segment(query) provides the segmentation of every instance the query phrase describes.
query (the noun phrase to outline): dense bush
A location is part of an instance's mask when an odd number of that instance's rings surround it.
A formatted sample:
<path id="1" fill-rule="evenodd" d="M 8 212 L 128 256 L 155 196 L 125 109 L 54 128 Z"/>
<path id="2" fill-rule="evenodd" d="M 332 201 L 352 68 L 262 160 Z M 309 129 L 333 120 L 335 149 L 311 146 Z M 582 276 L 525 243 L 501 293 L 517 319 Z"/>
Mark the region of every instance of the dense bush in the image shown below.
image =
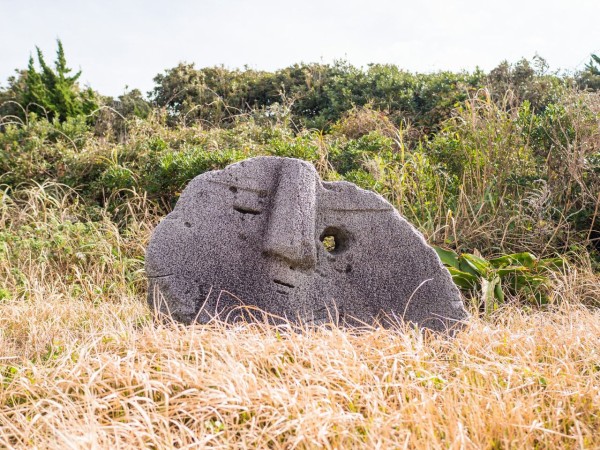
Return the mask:
<path id="1" fill-rule="evenodd" d="M 78 83 L 81 71 L 73 75 L 69 75 L 72 69 L 68 68 L 62 43 L 58 39 L 58 47 L 54 70 L 47 64 L 40 49 L 36 48 L 39 71 L 35 68 L 33 56 L 29 58 L 28 69 L 18 72 L 17 76 L 9 77 L 9 87 L 6 92 L 0 94 L 0 112 L 13 116 L 25 122 L 28 118 L 28 114 L 34 112 L 45 117 L 50 121 L 55 120 L 63 121 L 82 115 L 88 115 L 99 107 L 97 95 L 91 88 L 81 88 Z"/>
<path id="2" fill-rule="evenodd" d="M 545 62 L 538 57 L 533 63 L 523 60 L 513 65 L 504 62 L 491 72 L 412 74 L 390 65 L 370 65 L 364 70 L 345 63 L 295 65 L 272 73 L 219 67 L 198 69 L 184 63 L 155 77 L 156 86 L 150 95 L 153 108 L 135 88 L 117 99 L 103 98 L 104 105 L 92 115 L 56 115 L 53 119 L 30 112 L 20 121 L 4 115 L 0 135 L 0 181 L 14 189 L 25 183 L 55 181 L 77 190 L 89 204 L 108 209 L 118 218 L 121 203 L 140 193 L 168 212 L 187 182 L 197 175 L 255 155 L 274 155 L 300 158 L 313 163 L 323 178 L 330 180 L 345 179 L 383 194 L 431 240 L 464 251 L 480 250 L 486 256 L 507 252 L 531 251 L 541 257 L 579 247 L 591 250 L 600 246 L 600 95 L 572 87 L 570 79 L 546 74 Z M 60 44 L 57 73 L 66 68 Z"/>
<path id="3" fill-rule="evenodd" d="M 590 61 L 586 64 L 585 68 L 582 72 L 578 74 L 577 80 L 580 87 L 584 89 L 596 91 L 600 90 L 600 56 L 593 54 L 592 53 Z"/>
<path id="4" fill-rule="evenodd" d="M 15 188 L 24 182 L 53 180 L 77 189 L 89 202 L 114 210 L 133 192 L 144 193 L 168 212 L 187 182 L 200 173 L 257 155 L 272 155 L 302 158 L 313 163 L 323 177 L 330 180 L 345 179 L 381 193 L 434 241 L 466 250 L 477 248 L 487 254 L 528 250 L 540 255 L 567 250 L 573 245 L 592 246 L 600 231 L 598 216 L 598 197 L 600 185 L 598 109 L 600 104 L 597 94 L 572 92 L 536 115 L 528 102 L 508 110 L 495 104 L 490 96 L 478 95 L 459 105 L 437 133 L 429 138 L 410 139 L 411 128 L 393 126 L 388 116 L 368 108 L 356 109 L 335 124 L 330 133 L 307 130 L 297 132 L 276 118 L 259 123 L 250 115 L 224 128 L 199 125 L 174 127 L 167 125 L 160 113 L 151 113 L 147 119 L 126 118 L 127 137 L 95 137 L 81 118 L 52 123 L 33 115 L 25 125 L 8 125 L 0 137 L 0 181 Z"/>
<path id="5" fill-rule="evenodd" d="M 429 75 L 408 73 L 392 65 L 371 64 L 365 71 L 342 61 L 332 64 L 307 64 L 295 65 L 272 73 L 247 70 L 231 70 L 221 67 L 195 69 L 193 64 L 181 64 L 155 77 L 156 88 L 149 94 L 157 106 L 166 109 L 172 122 L 187 124 L 194 122 L 215 125 L 231 123 L 235 118 L 248 113 L 254 109 L 267 109 L 275 105 L 284 104 L 289 108 L 294 124 L 307 128 L 327 129 L 351 109 L 369 104 L 375 109 L 389 111 L 395 120 L 406 119 L 428 129 L 434 129 L 449 116 L 456 103 L 464 100 L 469 93 L 482 87 L 486 76 L 481 72 L 456 74 L 448 72 L 442 72 Z"/>

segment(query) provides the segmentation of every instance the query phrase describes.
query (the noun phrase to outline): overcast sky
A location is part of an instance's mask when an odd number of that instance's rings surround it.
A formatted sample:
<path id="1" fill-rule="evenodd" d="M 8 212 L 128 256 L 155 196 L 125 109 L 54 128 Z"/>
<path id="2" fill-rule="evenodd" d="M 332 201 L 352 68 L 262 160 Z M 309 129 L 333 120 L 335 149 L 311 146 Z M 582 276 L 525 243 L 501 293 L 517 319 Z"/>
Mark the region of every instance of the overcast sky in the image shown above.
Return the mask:
<path id="1" fill-rule="evenodd" d="M 514 62 L 522 57 L 531 58 L 537 53 L 546 59 L 552 69 L 573 71 L 582 68 L 593 52 L 600 52 L 600 0 L 411 0 L 299 0 L 295 1 L 281 0 L 145 0 L 0 0 L 0 85 L 5 86 L 7 77 L 17 68 L 25 68 L 30 54 L 39 45 L 49 62 L 54 60 L 57 37 L 62 40 L 70 67 L 83 70 L 81 80 L 104 95 L 120 95 L 126 86 L 147 92 L 153 86 L 152 77 L 182 61 L 193 62 L 199 67 L 223 64 L 232 68 L 247 65 L 253 68 L 271 70 L 299 62 L 331 62 L 336 59 L 345 59 L 356 65 L 363 66 L 371 62 L 396 64 L 409 71 L 472 70 L 477 66 L 488 71 L 505 59 Z"/>

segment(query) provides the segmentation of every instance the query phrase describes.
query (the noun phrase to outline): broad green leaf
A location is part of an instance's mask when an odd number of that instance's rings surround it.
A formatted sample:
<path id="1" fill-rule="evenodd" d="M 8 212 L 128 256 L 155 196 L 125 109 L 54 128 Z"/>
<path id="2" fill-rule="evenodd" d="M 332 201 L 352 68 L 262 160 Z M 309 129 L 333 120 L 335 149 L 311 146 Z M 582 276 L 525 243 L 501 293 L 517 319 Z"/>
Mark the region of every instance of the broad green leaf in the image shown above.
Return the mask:
<path id="1" fill-rule="evenodd" d="M 565 262 L 563 258 L 557 257 L 553 258 L 549 258 L 541 259 L 539 262 L 539 267 L 541 267 L 552 270 L 558 270 L 563 267 Z"/>
<path id="2" fill-rule="evenodd" d="M 543 276 L 523 275 L 517 275 L 511 284 L 515 290 L 520 290 L 530 288 L 537 288 L 542 285 L 544 285 L 548 282 L 548 278 Z"/>
<path id="3" fill-rule="evenodd" d="M 478 278 L 479 278 L 483 275 L 480 273 L 475 269 L 461 256 L 459 260 L 459 270 L 465 272 L 466 272 Z"/>
<path id="4" fill-rule="evenodd" d="M 480 282 L 480 278 L 470 273 L 462 271 L 453 267 L 447 267 L 450 273 L 455 284 L 461 288 L 466 289 L 473 289 L 477 288 Z"/>
<path id="5" fill-rule="evenodd" d="M 443 264 L 448 265 L 446 266 L 451 266 L 458 269 L 459 267 L 459 262 L 458 255 L 454 251 L 441 248 L 437 246 L 432 246 L 438 255 Z"/>
<path id="6" fill-rule="evenodd" d="M 521 273 L 525 273 L 529 272 L 529 269 L 525 267 L 521 266 L 507 266 L 509 267 L 504 267 L 496 270 L 496 273 L 502 277 L 506 276 L 507 275 Z"/>
<path id="7" fill-rule="evenodd" d="M 495 285 L 494 289 L 494 293 L 496 298 L 499 303 L 504 303 L 504 293 L 502 289 L 502 285 L 500 279 L 496 285 Z"/>
<path id="8" fill-rule="evenodd" d="M 484 259 L 476 256 L 472 254 L 461 254 L 462 258 L 465 263 L 475 271 L 481 276 L 487 277 L 490 268 L 490 264 Z M 460 269 L 463 269 L 462 264 L 461 265 Z"/>
<path id="9" fill-rule="evenodd" d="M 520 253 L 516 253 L 502 256 L 502 257 L 492 259 L 489 261 L 491 265 L 497 268 L 509 265 L 522 265 L 526 267 L 532 268 L 537 265 L 537 258 L 532 254 L 528 252 L 524 252 Z"/>

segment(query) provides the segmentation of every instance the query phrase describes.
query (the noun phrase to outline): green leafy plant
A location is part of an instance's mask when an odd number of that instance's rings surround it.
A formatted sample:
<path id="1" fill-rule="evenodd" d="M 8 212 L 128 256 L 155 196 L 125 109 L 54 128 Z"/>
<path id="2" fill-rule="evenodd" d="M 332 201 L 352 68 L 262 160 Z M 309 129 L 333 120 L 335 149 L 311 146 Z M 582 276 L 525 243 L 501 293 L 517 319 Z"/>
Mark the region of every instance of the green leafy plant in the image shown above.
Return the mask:
<path id="1" fill-rule="evenodd" d="M 479 252 L 458 254 L 454 251 L 433 246 L 442 262 L 448 269 L 456 285 L 464 292 L 475 294 L 473 298 L 479 301 L 479 306 L 487 314 L 497 309 L 499 305 L 505 302 L 506 294 L 513 296 L 521 296 L 538 305 L 547 304 L 549 300 L 549 271 L 556 270 L 563 266 L 564 262 L 563 258 L 550 258 L 540 259 L 528 252 L 514 253 L 491 259 L 485 259 Z"/>
<path id="2" fill-rule="evenodd" d="M 578 82 L 581 88 L 597 91 L 600 90 L 600 55 L 592 54 L 589 62 L 585 65 L 585 69 L 578 75 Z"/>
<path id="3" fill-rule="evenodd" d="M 36 46 L 37 58 L 41 71 L 36 70 L 33 57 L 30 57 L 27 70 L 22 72 L 22 82 L 15 82 L 13 87 L 16 95 L 16 101 L 30 111 L 37 112 L 51 120 L 56 119 L 62 122 L 68 118 L 83 115 L 87 115 L 99 107 L 95 92 L 90 88 L 81 88 L 78 82 L 81 75 L 81 71 L 69 76 L 71 70 L 67 65 L 62 42 L 57 40 L 58 48 L 54 69 L 47 64 L 40 49 Z"/>

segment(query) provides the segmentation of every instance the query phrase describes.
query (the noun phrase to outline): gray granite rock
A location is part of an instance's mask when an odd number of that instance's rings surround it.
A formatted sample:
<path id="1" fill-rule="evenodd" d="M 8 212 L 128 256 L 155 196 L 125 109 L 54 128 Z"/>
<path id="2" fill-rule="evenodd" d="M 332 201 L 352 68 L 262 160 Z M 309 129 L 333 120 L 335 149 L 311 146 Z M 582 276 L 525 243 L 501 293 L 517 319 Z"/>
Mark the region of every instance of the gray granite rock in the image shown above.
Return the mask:
<path id="1" fill-rule="evenodd" d="M 372 324 L 376 319 L 385 326 L 404 319 L 434 330 L 444 330 L 464 321 L 467 317 L 459 292 L 435 252 L 418 232 L 383 197 L 346 182 L 322 182 L 312 165 L 297 159 L 270 157 L 258 157 L 231 165 L 222 170 L 204 173 L 193 179 L 183 192 L 174 210 L 164 218 L 154 231 L 146 254 L 146 270 L 149 280 L 149 301 L 152 306 L 184 323 L 198 322 L 205 323 L 217 316 L 222 320 L 232 321 L 242 317 L 264 319 L 261 311 L 267 312 L 271 323 L 283 319 L 305 323 Z"/>

